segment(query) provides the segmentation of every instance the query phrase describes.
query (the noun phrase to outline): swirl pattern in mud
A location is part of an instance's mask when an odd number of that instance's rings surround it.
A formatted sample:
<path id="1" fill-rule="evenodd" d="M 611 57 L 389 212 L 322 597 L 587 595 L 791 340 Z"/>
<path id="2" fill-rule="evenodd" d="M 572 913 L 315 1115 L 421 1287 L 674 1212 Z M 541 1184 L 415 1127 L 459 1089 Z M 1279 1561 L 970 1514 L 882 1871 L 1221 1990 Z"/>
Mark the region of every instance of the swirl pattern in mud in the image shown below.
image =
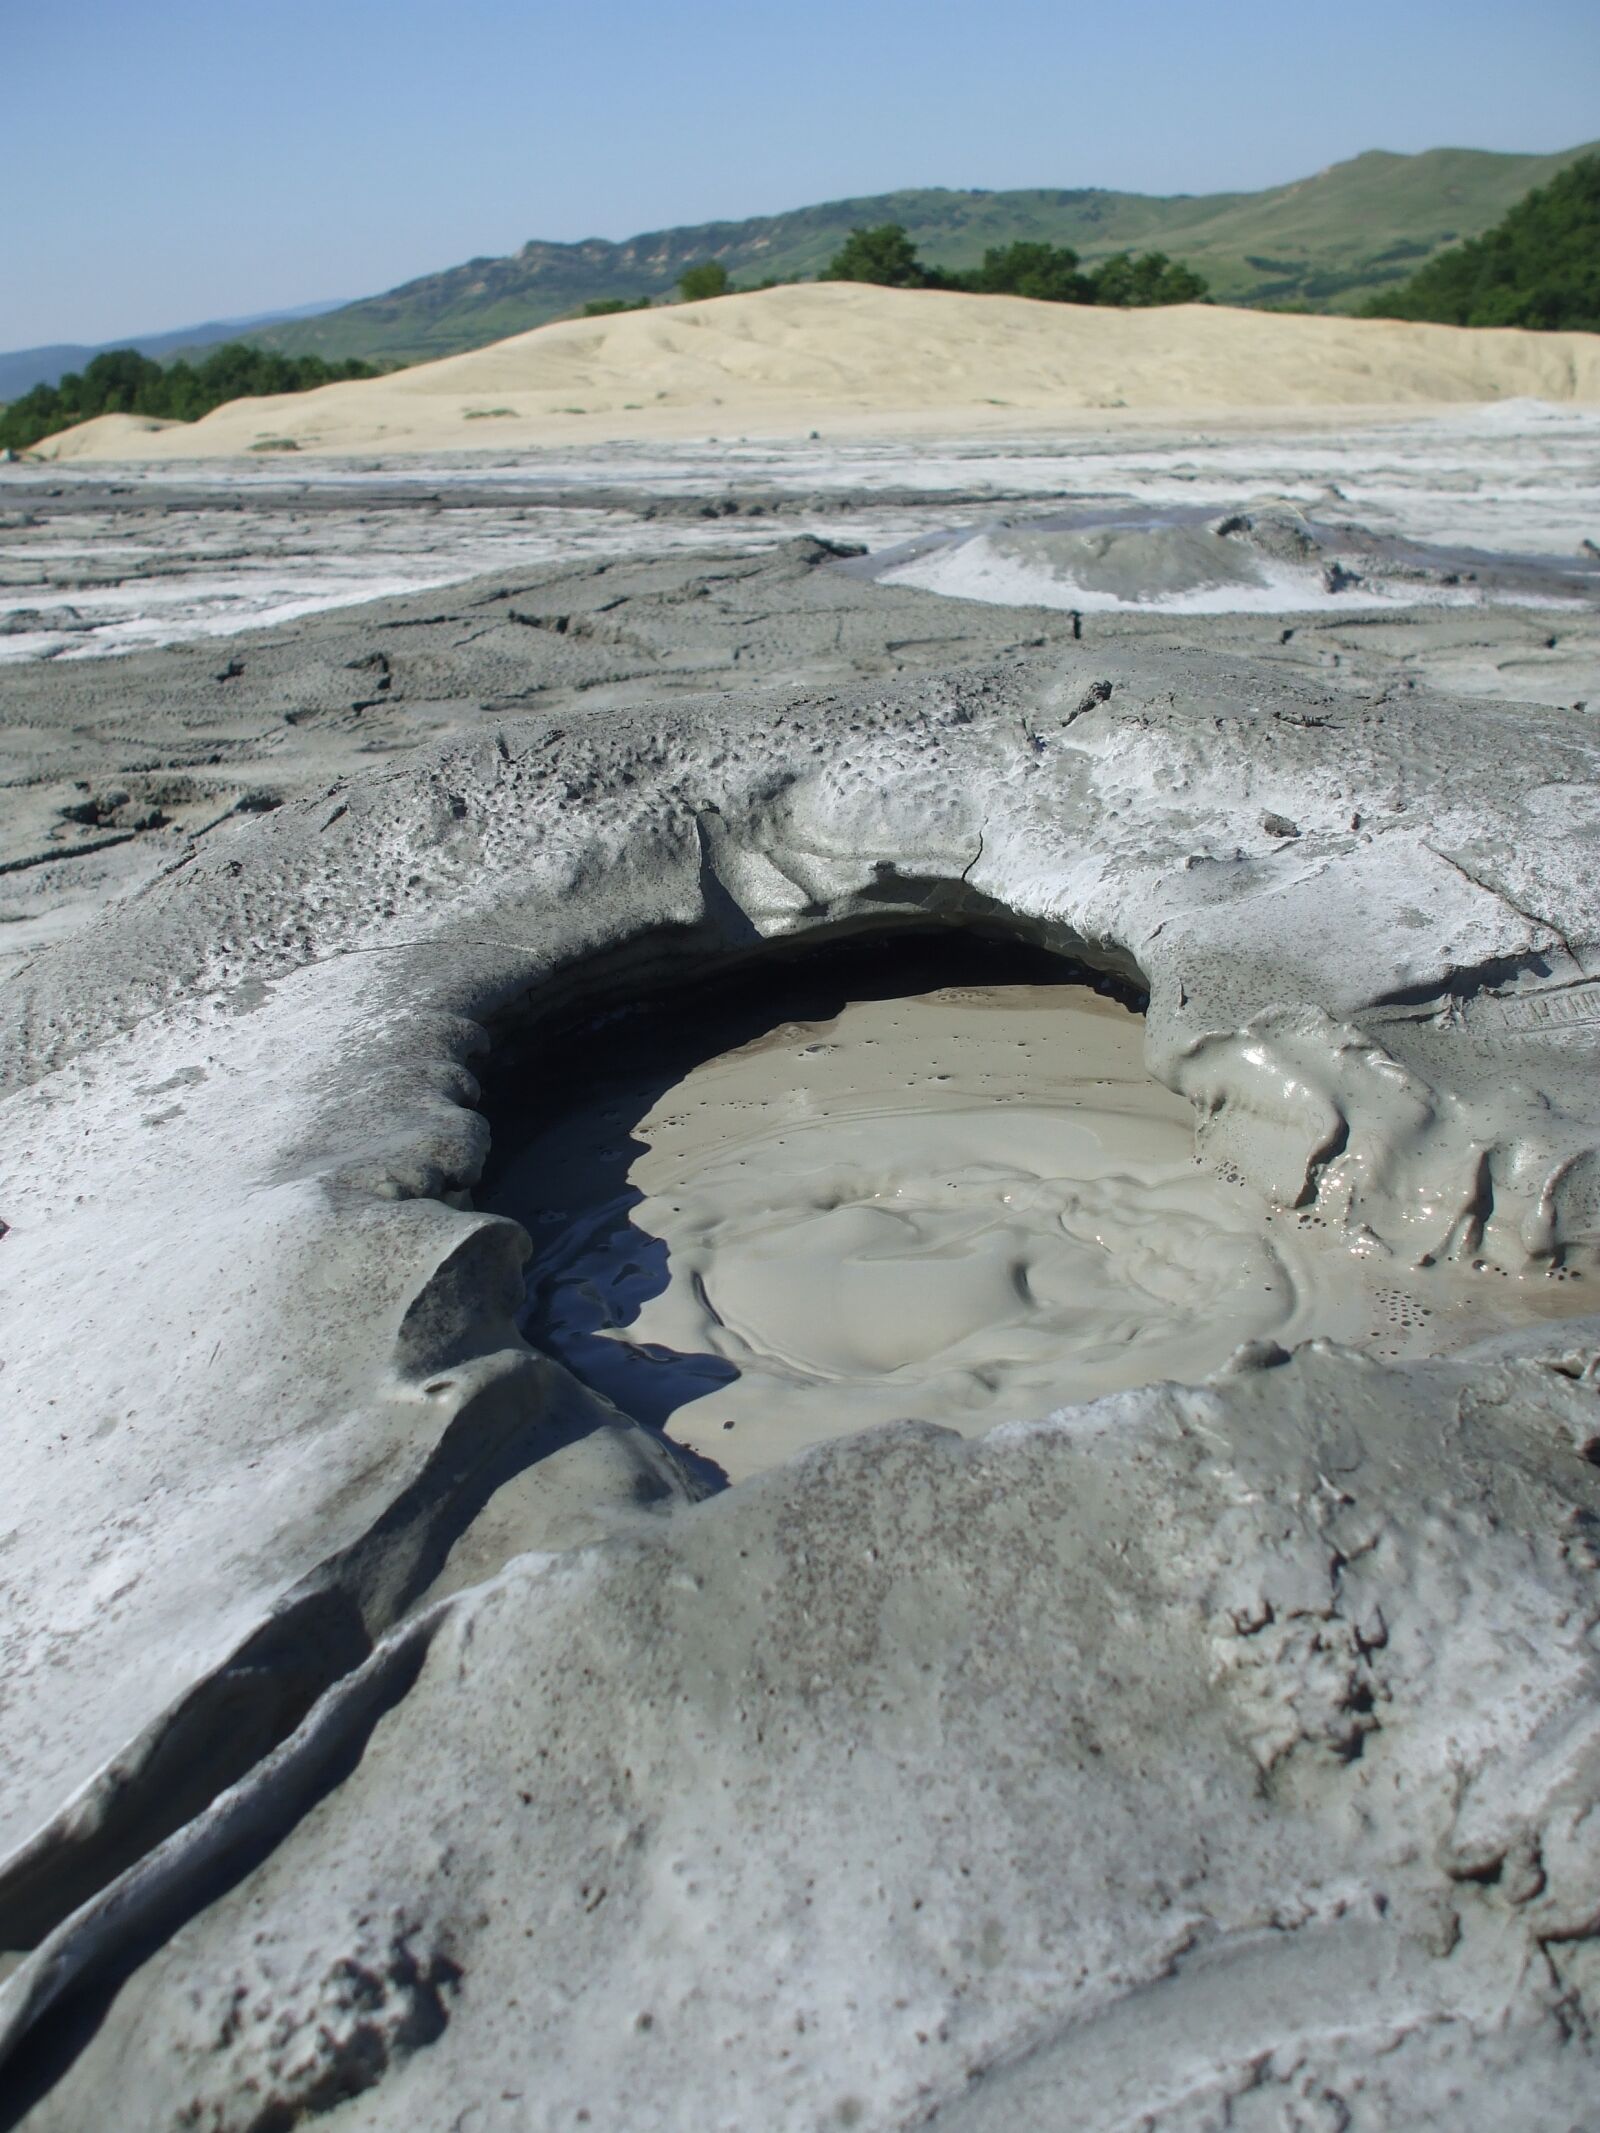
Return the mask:
<path id="1" fill-rule="evenodd" d="M 1452 1270 L 1379 1267 L 1331 1239 L 1314 1219 L 1272 1207 L 1238 1181 L 1196 1163 L 1191 1108 L 1144 1071 L 1139 1017 L 1079 984 L 1002 984 L 851 1001 L 823 1020 L 787 1021 L 679 1070 L 644 1047 L 596 1078 L 517 1154 L 496 1197 L 535 1232 L 526 1331 L 593 1387 L 739 1478 L 824 1437 L 913 1414 L 971 1431 L 1147 1381 L 1205 1377 L 1247 1342 L 1329 1335 L 1393 1353 L 1418 1353 L 1551 1308 L 1580 1308 L 1583 1286 L 1487 1283 Z"/>

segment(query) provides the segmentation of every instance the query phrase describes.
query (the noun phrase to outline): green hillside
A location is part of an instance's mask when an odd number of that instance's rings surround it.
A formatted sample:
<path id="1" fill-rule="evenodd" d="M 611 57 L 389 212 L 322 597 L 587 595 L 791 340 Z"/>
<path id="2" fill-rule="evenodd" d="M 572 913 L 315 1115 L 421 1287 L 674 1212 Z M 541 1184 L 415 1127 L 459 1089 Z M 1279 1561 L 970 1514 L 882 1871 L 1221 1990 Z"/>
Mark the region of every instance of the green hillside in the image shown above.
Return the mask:
<path id="1" fill-rule="evenodd" d="M 1529 193 L 1490 232 L 1449 249 L 1424 265 L 1412 279 L 1371 299 L 1366 309 L 1373 315 L 1435 321 L 1466 326 L 1512 326 L 1545 330 L 1600 331 L 1600 154 L 1571 163 L 1548 184 Z"/>
<path id="2" fill-rule="evenodd" d="M 596 298 L 669 298 L 686 265 L 719 259 L 739 284 L 817 275 L 854 226 L 901 223 L 928 264 L 954 271 L 977 267 L 986 248 L 1025 239 L 1072 246 L 1089 267 L 1116 250 L 1160 248 L 1202 272 L 1218 302 L 1352 311 L 1459 239 L 1477 236 L 1500 220 L 1514 202 L 1586 151 L 1581 147 L 1540 157 L 1443 148 L 1410 157 L 1374 150 L 1301 181 L 1257 193 L 1164 197 L 1090 190 L 982 192 L 915 190 L 834 202 L 773 216 L 654 232 L 619 243 L 595 239 L 569 245 L 532 241 L 512 256 L 477 259 L 312 319 L 286 323 L 249 336 L 256 345 L 333 360 L 355 357 L 386 363 L 421 361 L 478 346 L 576 311 Z"/>

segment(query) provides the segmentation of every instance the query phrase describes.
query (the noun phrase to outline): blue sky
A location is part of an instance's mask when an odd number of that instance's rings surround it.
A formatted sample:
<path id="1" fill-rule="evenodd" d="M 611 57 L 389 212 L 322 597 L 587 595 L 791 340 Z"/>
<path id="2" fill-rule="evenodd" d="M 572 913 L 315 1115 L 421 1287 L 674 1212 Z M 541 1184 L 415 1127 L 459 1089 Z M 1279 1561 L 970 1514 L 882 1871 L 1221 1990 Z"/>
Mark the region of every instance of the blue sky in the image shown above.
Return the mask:
<path id="1" fill-rule="evenodd" d="M 476 0 L 0 0 L 0 167 L 5 171 L 0 348 L 118 335 L 379 290 L 411 276 L 540 237 L 610 236 L 910 185 L 1093 185 L 1157 192 L 1258 188 L 1302 175 L 1372 146 L 1552 150 L 1600 135 L 1600 7 L 1592 0 L 1346 0 L 1315 6 L 1288 0 L 825 0 L 598 0 L 562 7 Z"/>

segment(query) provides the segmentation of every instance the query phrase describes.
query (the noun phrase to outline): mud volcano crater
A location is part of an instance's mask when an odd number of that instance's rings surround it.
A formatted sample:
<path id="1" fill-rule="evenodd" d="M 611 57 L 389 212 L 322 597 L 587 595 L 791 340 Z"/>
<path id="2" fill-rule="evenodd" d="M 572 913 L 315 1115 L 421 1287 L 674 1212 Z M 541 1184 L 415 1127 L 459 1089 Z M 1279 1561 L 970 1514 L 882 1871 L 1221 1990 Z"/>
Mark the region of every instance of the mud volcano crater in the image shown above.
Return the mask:
<path id="1" fill-rule="evenodd" d="M 1144 995 L 1136 980 L 989 930 L 947 927 L 776 946 L 665 988 L 640 984 L 634 959 L 626 998 L 602 968 L 559 1010 L 501 1042 L 484 1092 L 495 1144 L 479 1203 L 522 1224 L 532 1240 L 521 1323 L 526 1338 L 600 1397 L 704 1464 L 712 1481 L 742 1479 L 823 1439 L 911 1416 L 974 1432 L 1159 1379 L 1190 1381 L 1319 1335 L 1393 1358 L 1449 1350 L 1518 1322 L 1588 1309 L 1590 1284 L 1565 1273 L 1512 1279 L 1456 1266 L 1376 1264 L 1315 1209 L 1276 1206 L 1229 1164 L 1200 1159 L 1191 1107 L 1144 1066 Z"/>

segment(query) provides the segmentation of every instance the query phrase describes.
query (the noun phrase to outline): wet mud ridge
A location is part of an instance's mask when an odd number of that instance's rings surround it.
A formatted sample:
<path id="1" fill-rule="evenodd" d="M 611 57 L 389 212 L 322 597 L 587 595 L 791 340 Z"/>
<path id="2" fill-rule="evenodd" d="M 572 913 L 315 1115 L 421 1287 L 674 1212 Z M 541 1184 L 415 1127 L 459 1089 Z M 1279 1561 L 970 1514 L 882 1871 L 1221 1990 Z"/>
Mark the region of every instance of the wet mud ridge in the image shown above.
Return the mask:
<path id="1" fill-rule="evenodd" d="M 1600 753 L 1587 712 L 1487 684 L 1493 662 L 1537 661 L 1524 616 L 1398 611 L 1378 639 L 1345 617 L 1071 615 L 862 583 L 833 545 L 809 541 L 501 575 L 227 639 L 8 672 L 11 969 L 0 987 L 0 1202 L 8 1475 L 0 1565 L 7 1723 L 0 1735 L 0 2117 L 39 2133 L 110 2123 L 248 2133 L 297 2125 L 1006 2127 L 1123 2127 L 1583 2124 L 1595 2086 L 1600 1984 L 1600 1577 L 1600 1081 Z"/>

